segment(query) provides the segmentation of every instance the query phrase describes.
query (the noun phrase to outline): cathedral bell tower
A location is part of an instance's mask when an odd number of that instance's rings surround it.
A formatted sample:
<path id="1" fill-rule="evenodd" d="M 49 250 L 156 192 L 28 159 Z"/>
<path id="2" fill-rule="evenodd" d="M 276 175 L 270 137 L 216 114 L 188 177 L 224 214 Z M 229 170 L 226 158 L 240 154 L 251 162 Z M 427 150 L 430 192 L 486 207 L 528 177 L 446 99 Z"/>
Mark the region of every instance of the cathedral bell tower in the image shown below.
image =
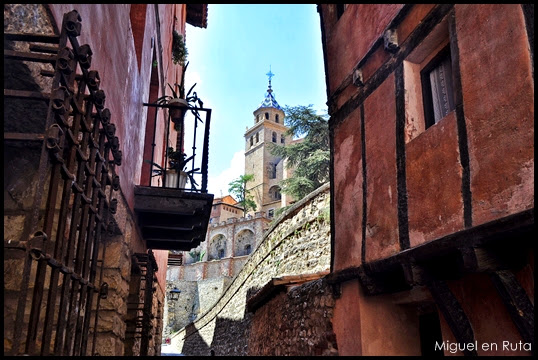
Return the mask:
<path id="1" fill-rule="evenodd" d="M 287 170 L 284 165 L 282 159 L 271 154 L 270 149 L 270 144 L 275 144 L 279 147 L 291 143 L 291 137 L 285 133 L 289 128 L 284 125 L 284 112 L 275 99 L 270 79 L 275 75 L 270 71 L 266 74 L 269 79 L 268 89 L 264 99 L 260 105 L 254 112 L 254 125 L 245 132 L 245 174 L 254 174 L 254 179 L 246 184 L 257 205 L 256 212 L 263 211 L 267 217 L 272 218 L 277 209 L 288 204 L 285 197 L 280 192 L 279 181 L 287 177 Z"/>

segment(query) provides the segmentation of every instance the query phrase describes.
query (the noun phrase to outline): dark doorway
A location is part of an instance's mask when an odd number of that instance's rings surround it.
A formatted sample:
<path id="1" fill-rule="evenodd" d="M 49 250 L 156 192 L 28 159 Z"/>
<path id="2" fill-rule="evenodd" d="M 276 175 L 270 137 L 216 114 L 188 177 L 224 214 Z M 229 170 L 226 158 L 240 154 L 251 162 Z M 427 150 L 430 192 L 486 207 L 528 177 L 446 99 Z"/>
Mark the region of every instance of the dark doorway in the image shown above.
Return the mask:
<path id="1" fill-rule="evenodd" d="M 444 356 L 444 351 L 439 347 L 442 345 L 443 341 L 441 333 L 440 322 L 439 317 L 437 312 L 429 312 L 423 314 L 419 316 L 419 327 L 421 346 L 421 350 L 422 356 Z M 436 348 L 436 344 L 438 345 Z"/>

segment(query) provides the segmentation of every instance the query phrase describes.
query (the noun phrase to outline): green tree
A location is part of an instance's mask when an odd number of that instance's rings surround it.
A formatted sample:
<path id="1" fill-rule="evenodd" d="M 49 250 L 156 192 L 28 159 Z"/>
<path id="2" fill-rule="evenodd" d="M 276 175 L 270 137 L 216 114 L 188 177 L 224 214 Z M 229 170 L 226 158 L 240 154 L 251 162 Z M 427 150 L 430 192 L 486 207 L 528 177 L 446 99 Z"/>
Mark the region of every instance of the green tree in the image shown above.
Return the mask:
<path id="1" fill-rule="evenodd" d="M 305 106 L 284 107 L 284 111 L 286 115 L 286 124 L 289 128 L 288 135 L 296 137 L 304 136 L 302 141 L 287 146 L 283 146 L 272 144 L 270 149 L 273 155 L 278 156 L 288 161 L 287 168 L 296 168 L 293 174 L 290 178 L 280 181 L 281 192 L 292 195 L 295 199 L 299 200 L 329 180 L 330 159 L 329 140 L 328 121 L 325 116 L 319 115 L 312 108 L 312 104 Z"/>
<path id="2" fill-rule="evenodd" d="M 245 174 L 236 179 L 229 183 L 229 187 L 228 191 L 237 198 L 240 205 L 244 210 L 244 217 L 251 208 L 254 212 L 256 209 L 256 204 L 253 198 L 249 193 L 249 191 L 245 188 L 248 182 L 254 179 L 254 174 Z"/>

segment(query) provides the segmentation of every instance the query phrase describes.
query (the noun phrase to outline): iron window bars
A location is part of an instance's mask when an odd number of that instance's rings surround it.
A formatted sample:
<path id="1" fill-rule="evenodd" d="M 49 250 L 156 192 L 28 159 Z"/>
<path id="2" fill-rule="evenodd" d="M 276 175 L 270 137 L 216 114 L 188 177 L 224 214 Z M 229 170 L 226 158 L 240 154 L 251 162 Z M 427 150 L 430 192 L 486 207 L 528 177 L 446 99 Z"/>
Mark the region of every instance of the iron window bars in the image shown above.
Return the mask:
<path id="1" fill-rule="evenodd" d="M 81 16 L 74 10 L 64 15 L 60 35 L 4 33 L 4 40 L 47 43 L 55 46 L 36 46 L 28 52 L 4 50 L 4 59 L 39 62 L 53 64 L 54 71 L 41 71 L 41 75 L 53 77 L 50 94 L 4 89 L 5 97 L 40 99 L 49 103 L 44 135 L 36 137 L 43 141 L 38 172 L 38 180 L 31 215 L 28 215 L 20 241 L 4 244 L 5 258 L 24 259 L 10 355 L 87 355 L 90 346 L 91 354 L 95 354 L 98 314 L 101 299 L 107 298 L 108 285 L 103 282 L 102 260 L 106 254 L 102 236 L 103 231 L 111 234 L 118 230 L 111 215 L 116 212 L 117 200 L 112 198 L 113 192 L 119 190 L 119 178 L 114 169 L 121 164 L 122 156 L 114 124 L 110 123 L 111 112 L 104 107 L 106 97 L 104 91 L 99 89 L 100 80 L 98 72 L 90 69 L 92 53 L 89 45 L 79 45 L 77 38 L 81 30 Z M 43 198 L 46 199 L 44 215 L 41 219 L 39 214 Z M 18 138 L 14 135 L 11 140 L 24 140 L 24 133 Z"/>

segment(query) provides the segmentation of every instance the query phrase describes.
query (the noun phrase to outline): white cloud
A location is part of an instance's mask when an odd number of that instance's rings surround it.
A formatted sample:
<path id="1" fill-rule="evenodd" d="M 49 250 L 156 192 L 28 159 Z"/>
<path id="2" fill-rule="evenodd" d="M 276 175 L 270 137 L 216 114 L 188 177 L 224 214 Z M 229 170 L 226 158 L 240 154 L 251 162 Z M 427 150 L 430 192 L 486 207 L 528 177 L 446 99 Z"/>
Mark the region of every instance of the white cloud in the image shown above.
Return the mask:
<path id="1" fill-rule="evenodd" d="M 239 176 L 244 174 L 244 149 L 235 153 L 234 154 L 230 163 L 230 166 L 215 176 L 209 176 L 208 181 L 208 193 L 214 194 L 215 198 L 223 196 L 229 194 L 228 187 L 230 182 L 238 178 Z"/>

